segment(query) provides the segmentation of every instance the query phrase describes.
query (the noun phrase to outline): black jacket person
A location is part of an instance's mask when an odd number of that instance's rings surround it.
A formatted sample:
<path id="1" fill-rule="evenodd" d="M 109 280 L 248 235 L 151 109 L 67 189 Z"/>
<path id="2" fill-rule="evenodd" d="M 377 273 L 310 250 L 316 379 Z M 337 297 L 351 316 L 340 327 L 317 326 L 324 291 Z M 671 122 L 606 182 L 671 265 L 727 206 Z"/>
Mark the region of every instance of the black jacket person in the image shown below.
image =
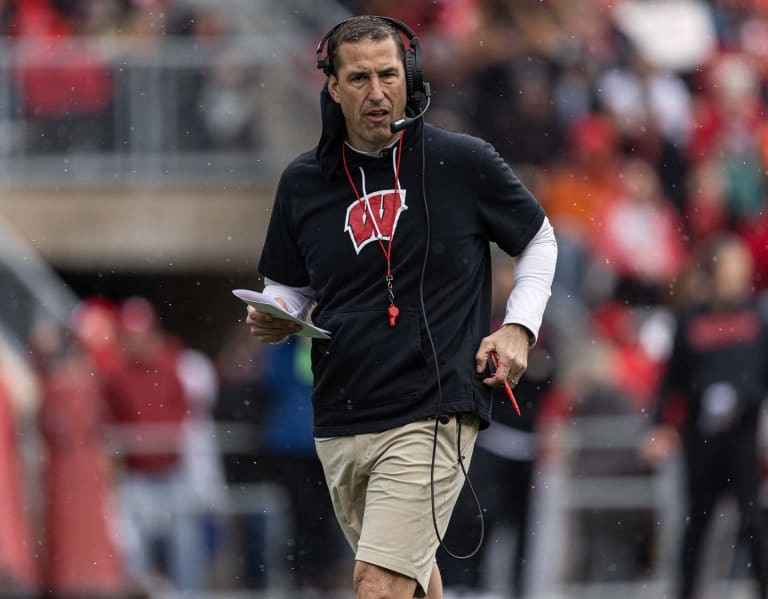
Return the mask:
<path id="1" fill-rule="evenodd" d="M 741 533 L 749 542 L 751 552 L 750 569 L 759 586 L 762 598 L 766 597 L 766 579 L 768 574 L 759 500 L 759 459 L 757 437 L 762 402 L 768 389 L 768 326 L 765 312 L 751 296 L 752 272 L 751 258 L 742 241 L 735 237 L 726 236 L 712 241 L 704 253 L 703 266 L 709 280 L 709 293 L 706 301 L 680 315 L 671 354 L 662 383 L 654 419 L 658 426 L 649 433 L 645 448 L 650 456 L 658 458 L 668 451 L 676 435 L 665 422 L 668 406 L 675 397 L 683 403 L 682 446 L 686 466 L 687 514 L 682 548 L 679 598 L 686 599 L 694 596 L 694 584 L 708 524 L 718 499 L 728 491 L 736 495 L 740 515 Z"/>
<path id="2" fill-rule="evenodd" d="M 356 554 L 355 585 L 358 597 L 443 597 L 439 575 L 433 561 L 438 542 L 432 524 L 443 534 L 463 480 L 456 460 L 469 461 L 478 429 L 489 423 L 491 388 L 508 380 L 514 385 L 526 367 L 529 343 L 535 340 L 549 294 L 556 254 L 554 236 L 542 208 L 490 145 L 479 139 L 441 129 L 416 119 L 401 132 L 390 128 L 427 88 L 413 93 L 414 81 L 420 79 L 418 40 L 406 25 L 380 17 L 355 17 L 334 27 L 321 41 L 318 54 L 328 40 L 327 58 L 317 60 L 329 76 L 321 95 L 322 135 L 318 146 L 292 160 L 281 177 L 258 270 L 265 278 L 265 293 L 281 301 L 293 314 L 304 314 L 311 303 L 314 324 L 331 332 L 331 339 L 312 341 L 314 435 L 340 525 Z M 518 284 L 511 294 L 504 326 L 490 334 L 490 241 L 520 259 Z M 293 332 L 290 326 L 251 310 L 246 321 L 259 341 L 275 342 Z M 497 352 L 500 366 L 495 375 L 482 374 L 489 352 Z M 410 48 L 405 50 L 400 33 L 408 35 Z"/>

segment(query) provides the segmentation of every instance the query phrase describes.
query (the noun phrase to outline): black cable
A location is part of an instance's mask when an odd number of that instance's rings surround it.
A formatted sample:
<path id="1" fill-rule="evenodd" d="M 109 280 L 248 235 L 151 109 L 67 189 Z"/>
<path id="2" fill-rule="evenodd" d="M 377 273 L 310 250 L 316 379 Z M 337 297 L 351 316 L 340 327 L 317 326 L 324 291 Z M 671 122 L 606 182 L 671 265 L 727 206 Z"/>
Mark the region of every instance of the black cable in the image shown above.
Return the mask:
<path id="1" fill-rule="evenodd" d="M 477 545 L 468 555 L 457 555 L 450 551 L 445 544 L 439 532 L 436 515 L 434 479 L 438 431 L 441 417 L 442 397 L 442 389 L 438 358 L 436 349 L 429 325 L 424 297 L 424 282 L 431 241 L 431 227 L 426 189 L 425 131 L 422 131 L 421 149 L 422 159 L 422 196 L 425 210 L 426 230 L 426 243 L 420 279 L 419 290 L 420 306 L 434 362 L 437 383 L 438 401 L 435 422 L 430 470 L 430 486 L 432 518 L 434 530 L 440 545 L 447 555 L 456 559 L 469 559 L 478 553 L 483 543 L 485 532 L 484 518 L 479 499 L 464 465 L 464 458 L 461 454 L 461 422 L 460 415 L 457 415 L 457 451 L 458 461 L 475 503 L 477 507 L 480 520 L 480 535 Z"/>

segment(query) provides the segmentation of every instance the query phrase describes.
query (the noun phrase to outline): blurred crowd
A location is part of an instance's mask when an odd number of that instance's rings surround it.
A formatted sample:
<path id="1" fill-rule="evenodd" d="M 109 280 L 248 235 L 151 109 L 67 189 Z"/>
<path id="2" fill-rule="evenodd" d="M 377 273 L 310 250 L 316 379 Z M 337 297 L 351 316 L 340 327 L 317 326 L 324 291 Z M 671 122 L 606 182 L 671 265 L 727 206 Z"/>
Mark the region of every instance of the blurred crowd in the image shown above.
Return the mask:
<path id="1" fill-rule="evenodd" d="M 166 592 L 243 588 L 255 589 L 278 585 L 335 588 L 349 556 L 343 552 L 311 434 L 309 344 L 299 341 L 257 349 L 244 326 L 238 325 L 216 359 L 186 345 L 182 339 L 166 330 L 156 307 L 144 297 L 136 296 L 115 302 L 99 296 L 86 299 L 78 307 L 69 326 L 46 320 L 36 325 L 29 339 L 30 383 L 20 388 L 23 370 L 0 358 L 0 596 L 30 597 L 39 592 L 56 597 L 141 597 Z"/>
<path id="2" fill-rule="evenodd" d="M 364 0 L 347 2 L 353 12 L 383 14 L 414 25 L 424 48 L 424 72 L 434 91 L 428 120 L 490 140 L 543 205 L 557 233 L 559 254 L 553 294 L 545 321 L 545 377 L 539 380 L 536 351 L 521 397 L 535 399 L 534 423 L 514 419 L 501 407 L 489 432 L 479 442 L 482 450 L 478 477 L 492 485 L 487 516 L 493 522 L 526 531 L 528 506 L 519 489 L 532 489 L 529 460 L 545 462 L 558 434 L 588 417 L 602 417 L 617 425 L 637 418 L 641 431 L 600 440 L 615 451 L 597 451 L 593 432 L 585 434 L 586 448 L 575 449 L 567 459 L 572 474 L 588 477 L 630 477 L 652 473 L 660 453 L 642 433 L 643 426 L 663 417 L 680 431 L 690 489 L 678 497 L 687 523 L 682 559 L 677 552 L 671 561 L 683 563 L 683 597 L 690 597 L 702 542 L 699 538 L 717 499 L 728 491 L 737 491 L 742 523 L 740 538 L 749 544 L 762 534 L 764 543 L 753 544 L 752 568 L 765 594 L 765 528 L 754 530 L 759 480 L 768 481 L 766 404 L 732 407 L 725 396 L 746 380 L 739 368 L 717 373 L 728 393 L 689 395 L 676 414 L 659 415 L 658 401 L 663 391 L 681 314 L 699 305 L 714 322 L 719 311 L 739 308 L 768 290 L 768 218 L 766 188 L 768 157 L 768 7 L 764 2 L 731 0 L 659 2 L 647 1 L 556 0 L 411 2 Z M 578 581 L 610 581 L 647 577 L 661 557 L 652 514 L 616 508 L 607 497 L 590 509 L 578 511 L 568 530 L 577 530 L 581 540 L 563 568 L 563 578 Z M 727 263 L 715 250 L 725 239 L 746 249 L 727 259 L 729 269 L 747 273 L 747 286 L 722 306 L 713 299 L 723 294 L 718 262 Z M 697 428 L 700 404 L 710 400 L 719 420 L 758 424 L 752 434 L 735 434 L 736 424 L 725 425 L 716 442 Z M 721 440 L 731 434 L 755 454 L 749 474 L 709 455 L 716 443 L 731 460 L 742 451 Z M 523 537 L 508 583 L 520 595 L 526 541 Z M 469 566 L 458 580 L 445 582 L 473 589 L 480 581 L 477 566 Z M 738 356 L 747 337 L 717 340 Z M 747 393 L 763 398 L 767 389 L 760 375 Z M 765 308 L 747 312 L 758 321 L 765 318 Z M 710 478 L 706 493 L 697 478 Z M 693 495 L 707 500 L 686 506 Z M 754 324 L 754 335 L 763 336 L 761 325 Z M 691 352 L 699 367 L 703 353 Z"/>
<path id="3" fill-rule="evenodd" d="M 685 406 L 658 406 L 682 313 L 719 297 L 721 281 L 716 274 L 723 239 L 745 250 L 728 254 L 749 278 L 738 301 L 753 297 L 763 319 L 768 280 L 768 116 L 768 4 L 759 0 L 514 0 L 345 0 L 350 11 L 398 17 L 416 30 L 424 50 L 425 78 L 433 87 L 428 120 L 490 140 L 544 206 L 558 236 L 559 256 L 554 289 L 540 341 L 531 354 L 528 372 L 516 391 L 524 415 L 519 419 L 500 395 L 491 428 L 481 436 L 471 472 L 490 531 L 482 552 L 474 559 L 443 570 L 446 587 L 458 593 L 489 587 L 485 565 L 502 529 L 518 530 L 514 553 L 503 574 L 508 589 L 523 597 L 530 560 L 536 482 L 553 462 L 566 463 L 573 476 L 616 478 L 652 475 L 663 452 L 642 435 L 661 418 L 681 432 L 686 428 Z M 64 596 L 103 595 L 148 589 L 270 585 L 277 570 L 301 587 L 332 588 L 347 572 L 349 556 L 337 532 L 311 438 L 309 350 L 304 341 L 260 348 L 240 326 L 214 358 L 193 350 L 163 329 L 155 307 L 140 297 L 118 303 L 91 299 L 76 313 L 71 333 L 52 325 L 39 326 L 30 342 L 41 399 L 35 416 L 40 440 L 40 486 L 25 488 L 13 414 L 13 384 L 0 385 L 0 587 L 45 588 Z M 197 36 L 202 45 L 227 36 L 217 13 L 201 8 L 193 16 L 168 0 L 8 0 L 0 3 L 0 23 L 9 37 L 48 35 L 52 41 L 85 33 L 108 37 L 134 32 L 158 40 L 166 33 Z M 72 54 L 75 67 L 57 72 L 35 67 L 35 55 L 22 57 L 17 75 L 26 91 L 18 108 L 39 125 L 34 142 L 44 151 L 94 142 L 103 149 L 120 137 L 113 127 L 114 73 L 93 55 Z M 582 582 L 646 579 L 660 560 L 657 516 L 647 509 L 603 511 L 597 506 L 579 512 L 566 530 L 577 531 L 578 544 L 555 577 Z M 218 73 L 190 74 L 179 144 L 224 148 L 253 143 L 259 127 L 249 106 L 249 74 L 224 67 Z M 609 436 L 601 450 L 562 442 L 568 430 L 593 418 L 639 425 L 622 439 Z M 471 502 L 461 501 L 447 538 L 449 546 L 473 547 L 479 525 Z M 499 255 L 494 264 L 494 315 L 499 319 L 513 279 L 514 264 Z M 234 536 L 241 545 L 226 564 L 216 562 Z M 766 450 L 756 463 L 764 488 L 768 477 Z M 259 501 L 244 493 L 255 486 L 274 493 Z M 755 428 L 756 443 L 768 447 L 768 428 Z M 238 496 L 258 508 L 241 509 Z M 765 423 L 765 406 L 752 419 Z M 751 546 L 741 535 L 732 545 Z"/>
<path id="4" fill-rule="evenodd" d="M 145 148 L 157 151 L 252 150 L 261 143 L 256 114 L 258 85 L 253 66 L 231 42 L 238 29 L 229 12 L 211 4 L 161 0 L 1 0 L 0 5 L 0 41 L 6 42 L 12 67 L 0 114 L 10 121 L 21 120 L 24 124 L 22 138 L 5 140 L 6 149 L 36 153 L 77 151 L 114 152 Z M 125 120 L 137 117 L 149 109 L 136 111 L 137 87 L 141 98 L 168 103 L 169 122 L 155 124 L 155 137 L 162 131 L 160 147 L 151 147 L 148 128 Z M 173 48 L 174 41 L 189 42 L 183 55 Z"/>

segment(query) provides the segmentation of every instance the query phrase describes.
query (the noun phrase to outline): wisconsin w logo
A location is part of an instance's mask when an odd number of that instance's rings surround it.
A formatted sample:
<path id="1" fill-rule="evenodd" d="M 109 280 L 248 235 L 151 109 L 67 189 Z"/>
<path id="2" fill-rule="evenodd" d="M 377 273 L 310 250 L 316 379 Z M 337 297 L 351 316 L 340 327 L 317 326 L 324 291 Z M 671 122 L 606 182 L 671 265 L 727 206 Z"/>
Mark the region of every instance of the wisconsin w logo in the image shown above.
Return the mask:
<path id="1" fill-rule="evenodd" d="M 348 232 L 352 240 L 356 253 L 359 254 L 362 248 L 370 242 L 378 239 L 388 240 L 393 237 L 400 215 L 407 207 L 405 200 L 406 190 L 400 189 L 397 193 L 394 189 L 375 192 L 362 196 L 361 201 L 355 200 L 348 206 L 344 230 Z"/>

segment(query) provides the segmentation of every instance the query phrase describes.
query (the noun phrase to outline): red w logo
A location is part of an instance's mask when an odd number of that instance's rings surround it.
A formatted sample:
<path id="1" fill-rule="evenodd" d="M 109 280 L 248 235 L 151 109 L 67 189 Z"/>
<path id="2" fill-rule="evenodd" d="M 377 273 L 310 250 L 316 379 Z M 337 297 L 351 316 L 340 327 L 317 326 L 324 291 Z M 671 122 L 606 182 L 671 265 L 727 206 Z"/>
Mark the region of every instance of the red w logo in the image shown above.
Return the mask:
<path id="1" fill-rule="evenodd" d="M 359 254 L 362 248 L 370 242 L 377 239 L 388 240 L 393 237 L 401 212 L 408 209 L 405 200 L 405 189 L 374 192 L 352 202 L 347 210 L 344 230 L 350 234 L 356 253 Z"/>

